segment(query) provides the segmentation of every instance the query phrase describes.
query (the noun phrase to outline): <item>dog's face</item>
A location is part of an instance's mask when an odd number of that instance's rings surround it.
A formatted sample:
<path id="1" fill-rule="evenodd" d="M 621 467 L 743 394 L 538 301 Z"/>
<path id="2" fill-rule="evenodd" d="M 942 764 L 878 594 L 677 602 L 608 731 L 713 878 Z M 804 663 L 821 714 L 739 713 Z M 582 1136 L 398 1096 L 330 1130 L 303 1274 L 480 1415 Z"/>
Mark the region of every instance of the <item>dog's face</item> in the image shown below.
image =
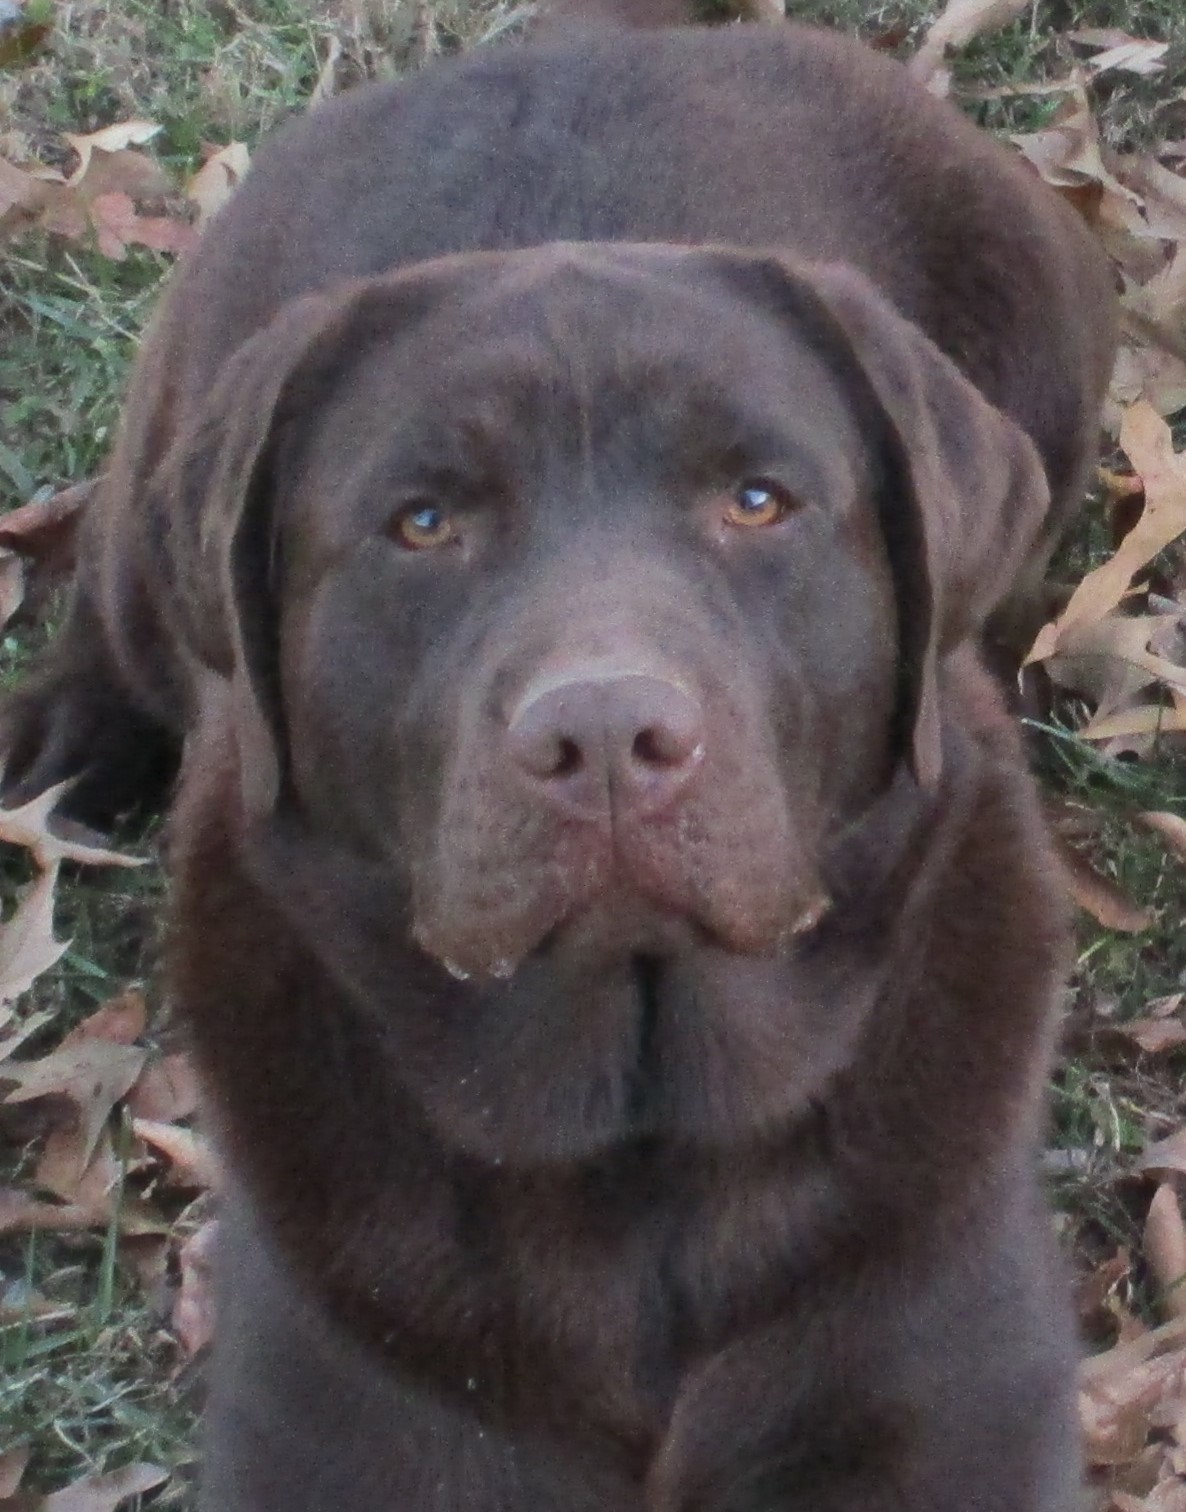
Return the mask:
<path id="1" fill-rule="evenodd" d="M 291 310 L 234 359 L 208 420 L 165 467 L 169 511 L 202 516 L 189 573 L 222 593 L 188 608 L 194 644 L 234 679 L 244 806 L 258 824 L 277 814 L 317 846 L 321 866 L 365 867 L 367 900 L 344 907 L 338 933 L 370 942 L 311 941 L 376 1008 L 406 992 L 418 1000 L 398 1067 L 445 1135 L 496 1158 L 586 1153 L 644 1133 L 726 1140 L 786 1118 L 842 1063 L 860 1026 L 861 997 L 805 963 L 813 930 L 835 905 L 830 859 L 893 784 L 935 788 L 940 779 L 939 666 L 946 650 L 976 631 L 1041 517 L 1045 493 L 1029 445 L 857 280 L 726 252 L 564 247 L 439 263 Z"/>

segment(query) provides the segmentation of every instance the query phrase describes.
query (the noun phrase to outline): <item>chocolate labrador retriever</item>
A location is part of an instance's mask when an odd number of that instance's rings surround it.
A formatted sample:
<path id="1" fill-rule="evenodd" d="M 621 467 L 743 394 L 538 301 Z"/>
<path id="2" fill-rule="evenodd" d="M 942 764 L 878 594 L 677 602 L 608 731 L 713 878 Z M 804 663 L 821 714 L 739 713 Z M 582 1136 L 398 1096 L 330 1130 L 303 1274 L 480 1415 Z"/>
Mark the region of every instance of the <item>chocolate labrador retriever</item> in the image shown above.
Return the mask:
<path id="1" fill-rule="evenodd" d="M 1068 1512 L 1078 1497 L 1072 1326 L 1034 1171 L 1065 936 L 1060 891 L 1010 719 L 977 650 L 987 621 L 1043 553 L 1080 496 L 1113 339 L 1111 283 L 1087 233 L 1024 169 L 886 61 L 841 38 L 787 28 L 604 29 L 482 51 L 327 104 L 280 135 L 173 282 L 143 351 L 118 449 L 87 532 L 72 614 L 49 664 L 4 711 L 10 794 L 73 774 L 76 812 L 109 815 L 155 774 L 160 750 L 185 733 L 188 752 L 173 817 L 173 992 L 193 1036 L 236 1192 L 228 1200 L 203 1506 L 215 1512 Z"/>

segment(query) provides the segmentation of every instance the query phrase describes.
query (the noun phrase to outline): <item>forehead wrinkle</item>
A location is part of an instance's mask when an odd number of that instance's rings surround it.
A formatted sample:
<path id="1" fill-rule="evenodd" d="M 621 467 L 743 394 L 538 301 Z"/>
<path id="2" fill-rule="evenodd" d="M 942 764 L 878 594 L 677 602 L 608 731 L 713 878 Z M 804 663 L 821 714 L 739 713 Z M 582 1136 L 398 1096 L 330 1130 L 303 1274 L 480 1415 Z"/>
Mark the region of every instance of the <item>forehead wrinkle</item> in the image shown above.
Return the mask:
<path id="1" fill-rule="evenodd" d="M 572 319 L 569 312 L 571 294 L 554 283 L 542 303 L 541 314 L 546 346 L 558 379 L 557 387 L 562 391 L 567 389 L 573 408 L 577 438 L 577 459 L 581 482 L 587 487 L 591 484 L 594 467 L 594 412 L 596 384 L 588 351 L 591 344 L 596 348 L 600 344 L 595 333 L 591 343 L 587 332 L 581 329 L 584 322 Z"/>

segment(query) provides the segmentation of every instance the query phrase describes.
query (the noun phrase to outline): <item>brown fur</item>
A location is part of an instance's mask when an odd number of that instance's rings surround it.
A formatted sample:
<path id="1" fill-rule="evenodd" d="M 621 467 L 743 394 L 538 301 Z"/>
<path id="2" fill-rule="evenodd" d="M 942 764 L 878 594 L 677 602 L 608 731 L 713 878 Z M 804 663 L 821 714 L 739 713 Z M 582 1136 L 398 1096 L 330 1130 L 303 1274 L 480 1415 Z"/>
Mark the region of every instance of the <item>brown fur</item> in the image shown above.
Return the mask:
<path id="1" fill-rule="evenodd" d="M 280 136 L 174 282 L 149 336 L 55 659 L 3 712 L 11 794 L 81 769 L 76 811 L 109 814 L 162 772 L 179 733 L 189 740 L 174 816 L 173 995 L 191 1028 L 235 1186 L 228 1213 L 204 1503 L 212 1512 L 956 1512 L 1068 1512 L 1076 1498 L 1071 1325 L 1034 1174 L 1066 921 L 1016 736 L 974 648 L 1020 579 L 1040 565 L 1082 488 L 1115 329 L 1107 270 L 1076 220 L 1021 168 L 884 60 L 802 28 L 637 34 L 596 28 L 517 50 L 493 50 L 331 103 Z M 427 501 L 451 510 L 457 536 L 436 550 L 404 550 L 401 510 Z M 787 500 L 783 518 L 761 528 L 737 523 L 739 488 L 755 478 Z"/>

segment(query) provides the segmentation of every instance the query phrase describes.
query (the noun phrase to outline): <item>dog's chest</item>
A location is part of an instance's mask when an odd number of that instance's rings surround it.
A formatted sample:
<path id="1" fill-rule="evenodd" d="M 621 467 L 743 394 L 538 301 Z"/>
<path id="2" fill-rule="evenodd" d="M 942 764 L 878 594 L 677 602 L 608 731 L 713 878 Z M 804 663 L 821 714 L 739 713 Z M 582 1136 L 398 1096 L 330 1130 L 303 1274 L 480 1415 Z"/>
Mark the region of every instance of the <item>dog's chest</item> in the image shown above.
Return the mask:
<path id="1" fill-rule="evenodd" d="M 720 1350 L 739 1344 L 774 1315 L 795 1309 L 822 1266 L 842 1208 L 838 1185 L 822 1159 L 801 1149 L 757 1156 L 743 1152 L 699 1165 L 696 1173 L 655 1170 L 616 1189 L 611 1176 L 588 1184 L 577 1202 L 570 1191 L 543 1215 L 537 1210 L 509 1240 L 514 1297 L 503 1345 L 514 1358 L 511 1373 L 530 1413 L 539 1397 L 579 1380 L 581 1408 L 590 1425 L 641 1449 L 661 1441 L 687 1375 Z"/>

